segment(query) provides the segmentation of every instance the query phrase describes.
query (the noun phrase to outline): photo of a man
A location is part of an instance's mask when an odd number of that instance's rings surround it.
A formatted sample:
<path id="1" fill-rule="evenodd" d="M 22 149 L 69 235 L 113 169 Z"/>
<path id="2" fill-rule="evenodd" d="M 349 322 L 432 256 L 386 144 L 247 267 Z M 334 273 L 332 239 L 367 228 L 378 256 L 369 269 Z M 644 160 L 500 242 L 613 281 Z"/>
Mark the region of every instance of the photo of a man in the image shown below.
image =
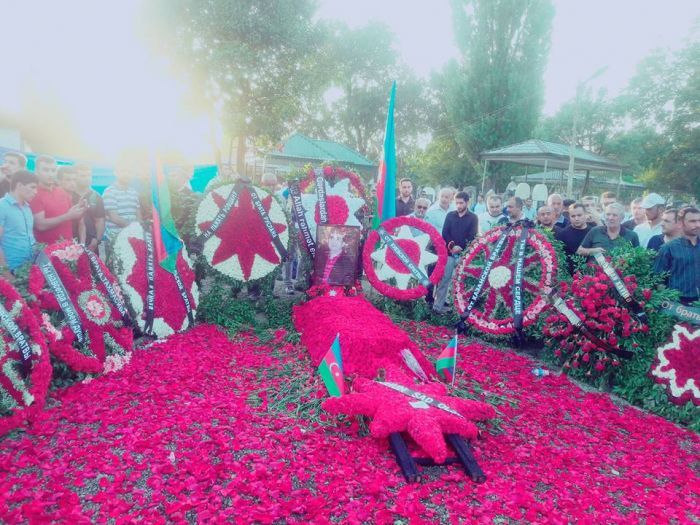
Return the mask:
<path id="1" fill-rule="evenodd" d="M 359 246 L 361 233 L 358 227 L 332 225 L 319 225 L 317 229 L 317 250 L 314 265 L 313 285 L 326 284 L 336 286 L 353 285 L 357 279 Z"/>

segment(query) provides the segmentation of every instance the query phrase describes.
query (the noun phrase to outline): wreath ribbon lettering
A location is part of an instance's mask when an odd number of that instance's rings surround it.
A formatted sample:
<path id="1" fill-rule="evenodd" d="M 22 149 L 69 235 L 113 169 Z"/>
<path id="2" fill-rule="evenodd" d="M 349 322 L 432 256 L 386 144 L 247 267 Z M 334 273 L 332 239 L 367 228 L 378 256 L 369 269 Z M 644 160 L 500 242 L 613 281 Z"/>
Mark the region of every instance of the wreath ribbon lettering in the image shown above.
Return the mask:
<path id="1" fill-rule="evenodd" d="M 125 303 L 124 302 L 117 293 L 114 287 L 105 274 L 95 254 L 84 245 L 82 245 L 85 253 L 87 254 L 91 267 L 93 275 L 99 280 L 106 290 L 109 298 L 122 317 L 126 325 L 132 325 L 132 320 Z"/>
<path id="2" fill-rule="evenodd" d="M 146 270 L 147 284 L 146 307 L 146 319 L 144 329 L 144 334 L 153 335 L 153 329 L 155 305 L 155 274 L 154 251 L 153 240 L 151 232 L 144 229 L 144 239 L 146 243 L 147 253 L 147 266 Z"/>
<path id="3" fill-rule="evenodd" d="M 524 261 L 529 229 L 527 225 L 523 223 L 521 234 L 517 244 L 516 261 L 513 289 L 513 319 L 517 337 L 518 339 L 522 338 L 523 316 L 523 299 L 522 288 Z"/>
<path id="4" fill-rule="evenodd" d="M 261 200 L 255 189 L 250 186 L 247 187 L 251 197 L 251 201 L 261 218 L 270 236 L 275 247 L 280 255 L 282 261 L 286 261 L 288 257 L 287 249 L 282 242 L 280 237 L 263 205 Z"/>
<path id="5" fill-rule="evenodd" d="M 648 324 L 648 319 L 643 309 L 636 300 L 635 301 L 622 279 L 617 272 L 601 253 L 595 253 L 594 258 L 613 284 L 618 293 L 625 302 L 627 306 L 637 317 L 643 324 Z"/>
<path id="6" fill-rule="evenodd" d="M 17 345 L 20 350 L 22 361 L 20 370 L 23 377 L 25 380 L 29 372 L 32 350 L 24 334 L 15 322 L 12 317 L 2 304 L 0 304 L 0 321 Z"/>
<path id="7" fill-rule="evenodd" d="M 312 235 L 307 221 L 306 220 L 305 211 L 303 207 L 301 193 L 298 181 L 292 181 L 289 185 L 289 190 L 292 203 L 292 211 L 294 219 L 298 226 L 304 240 L 306 248 L 313 258 L 315 257 L 316 249 L 316 245 Z"/>
<path id="8" fill-rule="evenodd" d="M 71 330 L 80 344 L 85 343 L 85 337 L 79 315 L 71 300 L 67 290 L 62 282 L 51 261 L 43 250 L 38 252 L 35 263 L 36 262 L 45 278 L 47 283 L 53 292 Z"/>
<path id="9" fill-rule="evenodd" d="M 423 402 L 426 404 L 444 411 L 461 418 L 465 417 L 458 412 L 446 404 L 437 400 L 426 394 L 411 389 L 403 385 L 390 382 L 378 382 L 380 384 L 405 395 Z"/>
<path id="10" fill-rule="evenodd" d="M 384 228 L 380 226 L 377 231 L 381 239 L 394 253 L 410 272 L 420 283 L 420 284 L 429 289 L 432 285 L 428 278 L 412 260 L 393 238 Z"/>
<path id="11" fill-rule="evenodd" d="M 204 243 L 212 237 L 224 222 L 237 202 L 240 191 L 245 185 L 245 183 L 241 181 L 237 181 L 234 185 L 225 202 L 221 209 L 217 213 L 209 227 L 199 234 L 196 239 L 192 242 L 192 246 L 191 250 L 195 253 L 202 253 Z"/>
<path id="12" fill-rule="evenodd" d="M 696 325 L 700 325 L 700 308 L 696 308 L 683 305 L 684 304 L 668 301 L 664 301 L 661 306 L 661 311 L 676 318 L 681 321 Z"/>
<path id="13" fill-rule="evenodd" d="M 319 224 L 327 224 L 328 220 L 328 213 L 325 180 L 322 169 L 317 167 L 314 171 L 315 175 L 315 188 L 319 209 Z"/>

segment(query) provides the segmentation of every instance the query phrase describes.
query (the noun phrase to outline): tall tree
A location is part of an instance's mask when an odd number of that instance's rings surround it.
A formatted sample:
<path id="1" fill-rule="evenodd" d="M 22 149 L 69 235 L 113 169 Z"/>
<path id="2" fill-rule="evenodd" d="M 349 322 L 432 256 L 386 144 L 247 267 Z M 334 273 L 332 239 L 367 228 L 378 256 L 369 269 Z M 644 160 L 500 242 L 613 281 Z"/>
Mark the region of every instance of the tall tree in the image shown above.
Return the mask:
<path id="1" fill-rule="evenodd" d="M 313 96 L 320 88 L 316 82 L 315 53 L 325 36 L 313 20 L 316 5 L 313 0 L 268 0 L 264 2 L 253 0 L 160 0 L 154 4 L 156 11 L 153 15 L 162 26 L 158 36 L 166 49 L 174 48 L 185 71 L 190 75 L 193 85 L 201 97 L 212 107 L 219 107 L 226 131 L 237 139 L 237 169 L 243 173 L 246 138 L 255 137 L 277 140 L 286 132 L 285 123 L 292 121 L 299 114 L 304 96 Z"/>
<path id="2" fill-rule="evenodd" d="M 551 29 L 554 10 L 550 0 L 452 0 L 456 40 L 462 56 L 459 63 L 453 61 L 445 70 L 446 80 L 444 95 L 448 129 L 462 152 L 465 181 L 478 173 L 478 156 L 481 151 L 529 139 L 537 123 L 543 103 L 544 90 L 543 77 L 549 50 Z M 500 169 L 496 166 L 490 181 L 491 185 L 501 184 Z"/>

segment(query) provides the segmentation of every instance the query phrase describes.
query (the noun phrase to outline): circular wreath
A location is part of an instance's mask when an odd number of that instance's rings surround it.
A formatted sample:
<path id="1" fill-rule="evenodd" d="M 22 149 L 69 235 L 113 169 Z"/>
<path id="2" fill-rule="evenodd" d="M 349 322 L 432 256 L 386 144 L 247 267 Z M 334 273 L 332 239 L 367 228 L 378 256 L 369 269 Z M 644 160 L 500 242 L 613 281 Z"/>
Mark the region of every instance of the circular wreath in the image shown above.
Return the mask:
<path id="1" fill-rule="evenodd" d="M 8 331 L 2 326 L 0 338 L 0 436 L 26 421 L 34 418 L 44 405 L 52 373 L 48 350 L 36 316 L 12 285 L 0 277 L 0 298 L 5 309 L 26 337 L 32 351 L 31 366 L 26 380 L 22 378 L 19 370 L 22 362 L 21 351 Z"/>
<path id="2" fill-rule="evenodd" d="M 286 214 L 277 200 L 269 193 L 252 185 L 242 189 L 235 204 L 214 235 L 203 244 L 203 255 L 212 268 L 236 280 L 247 282 L 265 277 L 280 265 L 282 259 L 260 215 L 253 205 L 250 193 L 251 189 L 257 193 L 284 246 L 288 246 L 289 236 Z M 199 235 L 209 227 L 225 203 L 234 185 L 226 184 L 213 189 L 205 195 L 197 210 L 195 224 L 195 236 Z"/>
<path id="3" fill-rule="evenodd" d="M 512 313 L 513 302 L 512 287 L 516 261 L 515 246 L 522 232 L 522 226 L 515 226 L 509 233 L 500 255 L 496 260 L 490 272 L 478 303 L 466 320 L 475 327 L 485 332 L 493 334 L 509 334 L 515 331 Z M 541 294 L 550 293 L 556 277 L 557 267 L 556 251 L 545 237 L 534 229 L 530 229 L 524 258 L 522 288 L 523 292 L 523 326 L 528 326 L 536 321 L 539 314 L 546 308 L 547 304 Z M 498 227 L 490 230 L 471 244 L 456 268 L 453 280 L 455 303 L 458 312 L 461 316 L 465 312 L 473 291 L 490 254 L 505 227 Z"/>
<path id="4" fill-rule="evenodd" d="M 676 404 L 684 404 L 688 401 L 692 401 L 696 406 L 700 406 L 700 327 L 690 331 L 685 325 L 675 325 L 671 338 L 667 343 L 656 350 L 655 360 L 650 370 L 650 374 L 656 382 L 667 386 L 667 395 L 670 401 Z"/>
<path id="5" fill-rule="evenodd" d="M 147 247 L 144 238 L 144 227 L 138 223 L 132 223 L 118 234 L 114 243 L 113 266 L 139 329 L 144 331 L 146 327 L 146 300 L 148 287 L 147 272 Z M 185 304 L 173 275 L 154 260 L 154 273 L 155 304 L 152 331 L 156 337 L 161 338 L 186 329 L 190 326 Z M 176 268 L 188 297 L 193 316 L 195 314 L 199 298 L 199 290 L 186 248 L 184 246 L 176 258 Z"/>
<path id="6" fill-rule="evenodd" d="M 36 299 L 31 305 L 48 340 L 50 352 L 63 361 L 73 370 L 78 372 L 99 373 L 105 370 L 104 364 L 108 355 L 125 355 L 131 352 L 133 345 L 133 334 L 131 328 L 126 326 L 120 313 L 112 304 L 103 285 L 93 274 L 89 259 L 82 246 L 69 241 L 47 246 L 44 251 L 50 259 L 78 314 L 85 336 L 84 342 L 80 343 L 67 323 L 57 300 L 38 265 L 32 267 L 29 274 L 29 291 Z M 104 264 L 98 259 L 101 269 L 118 294 L 122 294 L 117 281 Z"/>
<path id="7" fill-rule="evenodd" d="M 326 184 L 326 200 L 328 216 L 327 224 L 364 227 L 362 216 L 367 209 L 364 187 L 359 176 L 353 172 L 333 166 L 326 166 L 321 170 Z M 316 184 L 316 173 L 314 169 L 310 169 L 306 178 L 300 182 L 300 188 L 302 192 L 302 204 L 305 211 L 305 217 L 314 241 L 316 238 L 316 231 L 320 218 L 319 204 L 315 188 Z"/>
<path id="8" fill-rule="evenodd" d="M 373 230 L 369 234 L 363 250 L 363 266 L 368 280 L 379 293 L 396 300 L 413 300 L 425 296 L 428 291 L 424 285 L 420 284 L 396 255 L 381 239 L 377 231 Z M 416 218 L 404 216 L 386 220 L 381 226 L 388 232 L 407 255 L 427 276 L 426 265 L 437 263 L 429 277 L 429 281 L 434 285 L 438 284 L 443 275 L 447 260 L 447 250 L 443 238 L 431 224 Z M 428 251 L 429 242 L 438 254 Z"/>

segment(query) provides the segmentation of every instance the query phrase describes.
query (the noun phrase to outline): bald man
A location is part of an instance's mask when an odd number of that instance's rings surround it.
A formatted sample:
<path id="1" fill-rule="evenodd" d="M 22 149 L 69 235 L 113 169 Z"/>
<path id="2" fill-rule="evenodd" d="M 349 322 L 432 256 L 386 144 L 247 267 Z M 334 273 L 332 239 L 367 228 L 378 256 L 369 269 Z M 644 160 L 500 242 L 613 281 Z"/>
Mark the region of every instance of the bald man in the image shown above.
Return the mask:
<path id="1" fill-rule="evenodd" d="M 540 228 L 547 230 L 552 231 L 554 227 L 554 212 L 550 206 L 545 205 L 538 208 L 537 218 L 537 222 Z"/>

